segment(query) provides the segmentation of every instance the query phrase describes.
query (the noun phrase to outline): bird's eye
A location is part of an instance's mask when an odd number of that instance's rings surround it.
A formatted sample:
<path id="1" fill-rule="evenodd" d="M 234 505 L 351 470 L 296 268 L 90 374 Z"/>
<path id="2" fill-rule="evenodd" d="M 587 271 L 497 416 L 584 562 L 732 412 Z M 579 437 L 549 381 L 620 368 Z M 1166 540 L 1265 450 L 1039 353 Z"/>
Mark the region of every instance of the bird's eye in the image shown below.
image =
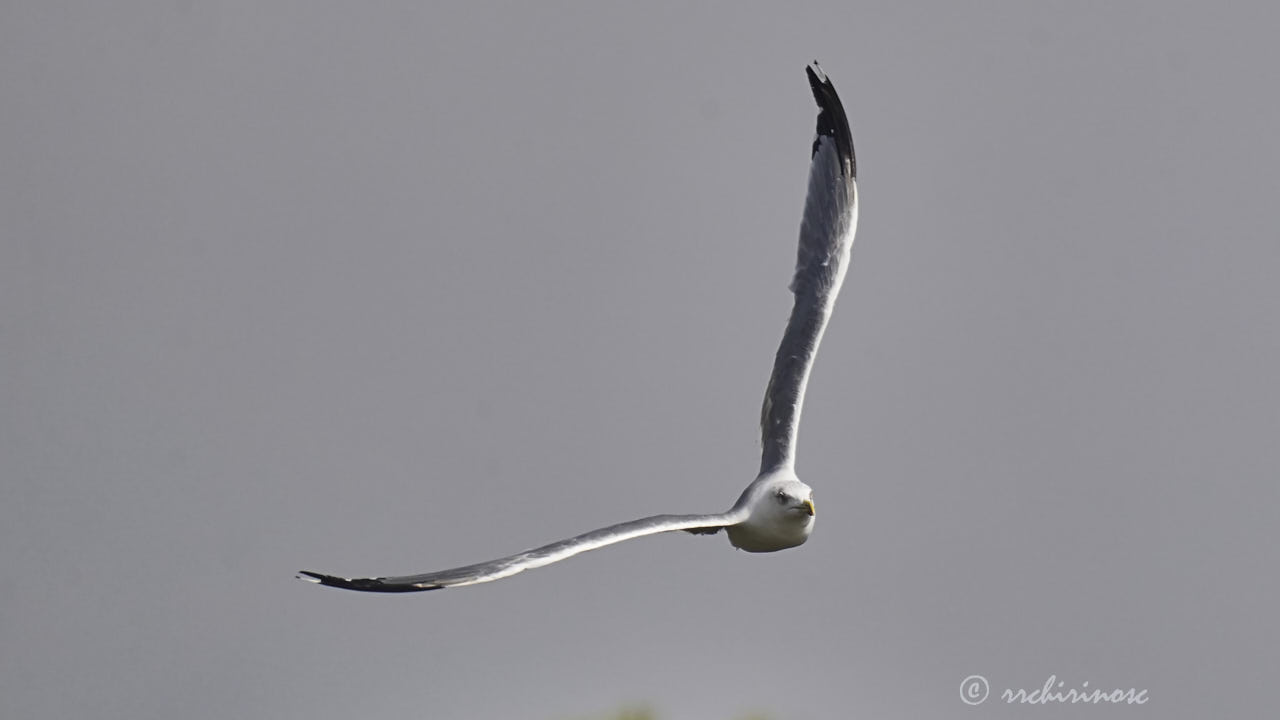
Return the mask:
<path id="1" fill-rule="evenodd" d="M 776 498 L 779 503 L 786 503 L 788 498 L 785 492 L 780 490 L 776 494 Z"/>

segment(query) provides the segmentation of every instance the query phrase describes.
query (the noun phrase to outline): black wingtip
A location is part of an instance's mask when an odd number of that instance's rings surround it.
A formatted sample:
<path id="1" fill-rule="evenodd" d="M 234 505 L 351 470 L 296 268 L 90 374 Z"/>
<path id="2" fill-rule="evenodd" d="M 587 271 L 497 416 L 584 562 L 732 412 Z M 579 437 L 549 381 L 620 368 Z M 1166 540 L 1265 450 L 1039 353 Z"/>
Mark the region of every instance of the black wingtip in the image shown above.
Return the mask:
<path id="1" fill-rule="evenodd" d="M 836 142 L 837 150 L 844 161 L 850 177 L 856 178 L 856 160 L 851 133 L 843 106 L 832 83 L 815 59 L 805 70 L 815 99 L 820 109 L 817 121 L 817 134 L 812 151 L 815 155 L 822 137 L 830 137 Z"/>
<path id="2" fill-rule="evenodd" d="M 811 85 L 817 93 L 818 86 L 824 83 L 829 83 L 829 80 L 816 59 L 806 67 L 806 73 L 809 79 Z"/>
<path id="3" fill-rule="evenodd" d="M 440 589 L 442 586 L 421 587 L 412 585 L 404 585 L 388 584 L 377 578 L 364 578 L 348 579 L 304 570 L 295 575 L 298 579 L 331 587 L 367 592 L 395 593 L 418 592 Z"/>

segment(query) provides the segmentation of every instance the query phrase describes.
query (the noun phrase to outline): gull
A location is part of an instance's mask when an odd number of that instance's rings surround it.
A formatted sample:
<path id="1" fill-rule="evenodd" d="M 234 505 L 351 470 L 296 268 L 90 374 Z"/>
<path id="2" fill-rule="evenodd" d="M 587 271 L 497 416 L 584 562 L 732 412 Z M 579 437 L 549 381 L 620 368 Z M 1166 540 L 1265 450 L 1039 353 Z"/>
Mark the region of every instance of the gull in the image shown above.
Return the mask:
<path id="1" fill-rule="evenodd" d="M 495 560 L 417 575 L 361 578 L 346 578 L 302 570 L 297 578 L 327 586 L 367 592 L 417 592 L 489 582 L 564 560 L 575 555 L 634 538 L 674 531 L 710 536 L 724 529 L 732 546 L 753 553 L 772 552 L 799 546 L 808 539 L 814 524 L 815 510 L 812 489 L 798 478 L 794 470 L 798 424 L 812 365 L 846 272 L 857 221 L 856 159 L 846 115 L 835 89 L 815 60 L 805 71 L 819 109 L 795 271 L 790 287 L 795 301 L 776 355 L 761 411 L 762 453 L 761 470 L 728 511 L 717 514 L 653 516 L 609 526 Z"/>

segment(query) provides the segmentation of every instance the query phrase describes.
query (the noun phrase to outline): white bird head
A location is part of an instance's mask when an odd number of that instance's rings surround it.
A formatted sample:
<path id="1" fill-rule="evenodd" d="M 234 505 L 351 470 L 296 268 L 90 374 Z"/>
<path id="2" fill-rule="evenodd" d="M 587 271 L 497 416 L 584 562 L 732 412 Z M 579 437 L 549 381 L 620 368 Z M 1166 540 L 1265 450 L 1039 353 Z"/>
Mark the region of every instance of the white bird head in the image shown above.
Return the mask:
<path id="1" fill-rule="evenodd" d="M 746 520 L 727 529 L 730 541 L 734 546 L 752 552 L 770 552 L 797 546 L 806 541 L 813 527 L 815 512 L 812 489 L 797 478 L 791 469 L 785 467 L 760 477 L 747 488 L 738 502 L 749 510 L 749 515 Z"/>

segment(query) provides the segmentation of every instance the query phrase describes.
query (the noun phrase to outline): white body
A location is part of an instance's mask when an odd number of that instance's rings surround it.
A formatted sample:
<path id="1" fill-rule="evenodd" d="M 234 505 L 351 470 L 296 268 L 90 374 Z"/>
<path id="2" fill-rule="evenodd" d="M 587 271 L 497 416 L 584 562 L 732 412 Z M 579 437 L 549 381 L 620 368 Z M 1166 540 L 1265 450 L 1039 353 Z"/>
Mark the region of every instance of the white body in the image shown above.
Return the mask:
<path id="1" fill-rule="evenodd" d="M 815 521 L 811 489 L 796 478 L 790 467 L 784 467 L 760 477 L 747 488 L 739 502 L 744 505 L 749 514 L 746 520 L 726 528 L 730 543 L 737 548 L 750 552 L 772 552 L 798 546 L 807 540 Z"/>

